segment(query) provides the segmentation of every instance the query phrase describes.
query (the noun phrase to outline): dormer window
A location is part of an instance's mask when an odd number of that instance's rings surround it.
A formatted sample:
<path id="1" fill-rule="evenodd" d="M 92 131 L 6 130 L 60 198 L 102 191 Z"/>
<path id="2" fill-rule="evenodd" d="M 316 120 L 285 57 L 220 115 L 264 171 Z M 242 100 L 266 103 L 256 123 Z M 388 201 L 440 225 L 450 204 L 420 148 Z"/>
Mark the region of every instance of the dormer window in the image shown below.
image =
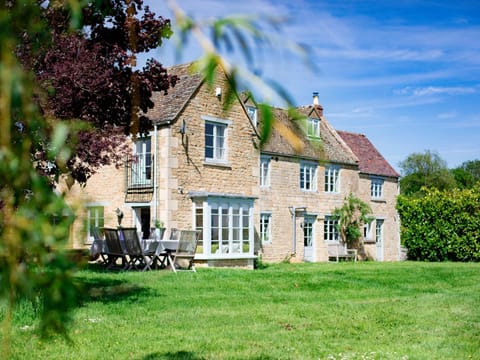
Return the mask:
<path id="1" fill-rule="evenodd" d="M 255 126 L 257 125 L 257 108 L 253 106 L 246 106 L 247 113 L 250 119 Z"/>
<path id="2" fill-rule="evenodd" d="M 308 118 L 307 121 L 307 136 L 310 137 L 315 138 L 319 138 L 320 136 L 320 119 L 316 118 Z"/>

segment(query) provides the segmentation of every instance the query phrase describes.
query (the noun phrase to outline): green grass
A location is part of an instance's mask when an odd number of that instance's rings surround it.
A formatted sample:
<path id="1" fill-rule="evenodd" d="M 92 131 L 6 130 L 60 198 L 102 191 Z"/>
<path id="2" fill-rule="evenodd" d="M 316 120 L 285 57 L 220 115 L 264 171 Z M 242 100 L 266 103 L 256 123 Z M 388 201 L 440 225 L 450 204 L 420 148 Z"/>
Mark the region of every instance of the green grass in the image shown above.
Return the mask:
<path id="1" fill-rule="evenodd" d="M 296 359 L 480 359 L 480 264 L 466 263 L 366 263 L 315 264 L 280 264 L 253 271 L 233 269 L 199 269 L 197 273 L 173 273 L 168 271 L 138 272 L 108 272 L 92 269 L 83 270 L 77 274 L 85 289 L 80 304 L 74 309 L 70 333 L 72 344 L 59 337 L 45 342 L 37 336 L 35 322 L 25 305 L 20 308 L 22 314 L 15 317 L 12 333 L 11 359 Z"/>

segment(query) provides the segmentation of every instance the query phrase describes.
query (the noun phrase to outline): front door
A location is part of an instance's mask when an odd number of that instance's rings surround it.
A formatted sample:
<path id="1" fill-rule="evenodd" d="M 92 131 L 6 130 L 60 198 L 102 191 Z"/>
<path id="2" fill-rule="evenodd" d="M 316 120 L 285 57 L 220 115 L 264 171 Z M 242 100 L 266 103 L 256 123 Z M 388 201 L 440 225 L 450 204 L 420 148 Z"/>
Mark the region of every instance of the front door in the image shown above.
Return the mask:
<path id="1" fill-rule="evenodd" d="M 136 207 L 135 209 L 134 207 L 134 212 L 135 228 L 136 226 L 138 232 L 141 232 L 143 240 L 144 239 L 146 239 L 150 237 L 151 226 L 150 211 L 150 207 Z"/>
<path id="2" fill-rule="evenodd" d="M 315 255 L 314 248 L 315 250 L 314 235 L 314 225 L 315 217 L 313 216 L 305 215 L 304 218 L 303 228 L 304 248 L 304 261 L 311 262 L 315 262 Z"/>
<path id="3" fill-rule="evenodd" d="M 379 261 L 383 261 L 383 230 L 384 220 L 380 219 L 377 219 L 376 222 L 376 260 Z"/>

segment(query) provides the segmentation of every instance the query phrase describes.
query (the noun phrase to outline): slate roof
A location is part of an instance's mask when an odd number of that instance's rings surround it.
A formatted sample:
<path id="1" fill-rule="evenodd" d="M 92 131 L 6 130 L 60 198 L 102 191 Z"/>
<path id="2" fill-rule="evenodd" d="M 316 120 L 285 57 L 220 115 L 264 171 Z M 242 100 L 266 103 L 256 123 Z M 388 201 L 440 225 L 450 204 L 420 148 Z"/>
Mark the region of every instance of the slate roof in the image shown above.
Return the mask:
<path id="1" fill-rule="evenodd" d="M 293 120 L 288 116 L 288 111 L 284 109 L 275 108 L 273 114 L 277 123 L 273 128 L 269 139 L 262 149 L 265 152 L 289 156 L 294 155 L 323 161 L 354 165 L 358 164 L 358 159 L 340 137 L 336 133 L 326 119 L 322 116 L 323 110 L 320 105 L 313 106 L 300 107 L 296 109 L 301 115 L 320 119 L 320 139 L 309 139 L 306 135 L 304 130 L 301 126 L 301 121 Z M 283 129 L 289 130 L 303 146 L 300 150 L 296 149 L 292 143 L 285 135 Z"/>
<path id="2" fill-rule="evenodd" d="M 359 168 L 362 173 L 398 178 L 400 176 L 386 160 L 365 135 L 361 134 L 337 130 L 339 135 L 351 149 L 359 159 Z"/>
<path id="3" fill-rule="evenodd" d="M 165 95 L 161 92 L 154 92 L 152 95 L 152 101 L 155 103 L 153 109 L 150 109 L 147 114 L 152 121 L 157 124 L 168 123 L 176 119 L 179 114 L 184 108 L 188 101 L 203 82 L 204 80 L 203 76 L 198 72 L 192 72 L 191 68 L 193 63 L 184 64 L 170 67 L 167 69 L 168 75 L 174 75 L 178 76 L 178 80 L 175 86 L 169 89 L 167 94 Z"/>

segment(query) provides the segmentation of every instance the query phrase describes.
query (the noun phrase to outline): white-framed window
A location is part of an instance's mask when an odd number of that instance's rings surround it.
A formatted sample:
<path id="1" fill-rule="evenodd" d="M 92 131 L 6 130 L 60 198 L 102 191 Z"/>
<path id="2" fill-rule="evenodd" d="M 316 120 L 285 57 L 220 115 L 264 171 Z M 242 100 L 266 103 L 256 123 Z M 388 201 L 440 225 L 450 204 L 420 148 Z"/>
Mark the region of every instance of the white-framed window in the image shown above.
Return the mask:
<path id="1" fill-rule="evenodd" d="M 225 124 L 210 122 L 205 122 L 205 160 L 226 161 L 226 131 L 227 125 Z"/>
<path id="2" fill-rule="evenodd" d="M 300 189 L 306 191 L 317 191 L 317 164 L 310 162 L 300 162 Z"/>
<path id="3" fill-rule="evenodd" d="M 315 216 L 307 215 L 304 218 L 303 229 L 304 245 L 305 247 L 309 247 L 313 246 L 314 226 L 315 220 Z"/>
<path id="4" fill-rule="evenodd" d="M 339 191 L 340 175 L 340 167 L 338 166 L 331 165 L 325 167 L 325 192 L 330 193 L 338 193 Z"/>
<path id="5" fill-rule="evenodd" d="M 262 212 L 260 215 L 260 238 L 262 243 L 270 243 L 272 242 L 271 233 L 271 213 L 267 212 Z"/>
<path id="6" fill-rule="evenodd" d="M 371 197 L 374 199 L 382 199 L 383 197 L 383 188 L 384 180 L 380 178 L 372 178 L 371 181 Z"/>
<path id="7" fill-rule="evenodd" d="M 363 232 L 364 240 L 372 240 L 372 224 L 371 222 L 369 223 L 365 223 L 363 227 Z"/>
<path id="8" fill-rule="evenodd" d="M 94 238 L 94 231 L 104 227 L 104 206 L 87 206 L 87 242 L 89 243 L 93 242 Z"/>
<path id="9" fill-rule="evenodd" d="M 308 137 L 319 138 L 320 136 L 320 119 L 314 118 L 308 118 L 307 121 L 307 135 Z"/>
<path id="10" fill-rule="evenodd" d="M 200 234 L 198 239 L 196 253 L 199 254 L 203 254 L 204 252 L 204 243 L 203 239 L 204 231 L 204 210 L 201 202 L 196 204 L 195 203 L 194 212 L 194 216 L 195 225 L 194 223 L 195 230 L 200 231 Z"/>
<path id="11" fill-rule="evenodd" d="M 268 156 L 261 156 L 260 159 L 260 186 L 263 187 L 269 187 L 270 185 L 270 164 L 271 158 Z"/>
<path id="12" fill-rule="evenodd" d="M 257 109 L 255 106 L 251 106 L 247 105 L 246 107 L 247 113 L 252 122 L 256 127 L 257 125 Z"/>
<path id="13" fill-rule="evenodd" d="M 244 198 L 223 198 L 215 196 L 210 196 L 204 199 L 197 199 L 194 203 L 195 223 L 194 225 L 196 229 L 202 231 L 201 239 L 202 237 L 201 247 L 196 254 L 202 254 L 207 257 L 234 257 L 240 255 L 253 255 L 254 243 L 253 206 L 253 200 Z"/>
<path id="14" fill-rule="evenodd" d="M 338 220 L 335 217 L 331 216 L 325 216 L 324 223 L 324 239 L 325 241 L 334 242 L 338 242 L 340 238 L 339 233 L 337 228 L 338 224 Z"/>
<path id="15" fill-rule="evenodd" d="M 376 241 L 377 242 L 383 242 L 383 232 L 384 220 L 382 219 L 376 219 L 375 231 Z"/>
<path id="16" fill-rule="evenodd" d="M 150 184 L 152 180 L 152 164 L 151 141 L 151 137 L 138 137 L 134 144 L 134 155 L 131 163 L 132 181 L 132 185 L 141 185 Z"/>

